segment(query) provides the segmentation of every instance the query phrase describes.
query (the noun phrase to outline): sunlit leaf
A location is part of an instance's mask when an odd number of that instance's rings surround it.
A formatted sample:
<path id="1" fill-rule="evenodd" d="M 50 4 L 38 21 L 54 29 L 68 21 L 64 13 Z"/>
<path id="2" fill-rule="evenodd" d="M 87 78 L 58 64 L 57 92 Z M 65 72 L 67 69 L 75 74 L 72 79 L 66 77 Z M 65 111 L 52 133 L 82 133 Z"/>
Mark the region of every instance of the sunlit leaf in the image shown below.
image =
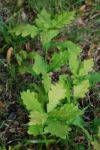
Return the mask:
<path id="1" fill-rule="evenodd" d="M 60 75 L 59 79 L 59 83 L 61 83 L 66 90 L 66 95 L 68 102 L 70 102 L 71 92 L 71 81 L 67 75 Z"/>
<path id="2" fill-rule="evenodd" d="M 28 134 L 36 136 L 42 133 L 43 131 L 43 126 L 41 125 L 32 125 L 30 126 L 29 126 L 28 130 Z"/>
<path id="3" fill-rule="evenodd" d="M 51 24 L 51 14 L 49 13 L 44 9 L 37 15 L 36 21 L 35 19 L 36 25 L 37 25 L 39 29 L 44 30 L 49 28 Z"/>
<path id="4" fill-rule="evenodd" d="M 48 112 L 52 111 L 59 103 L 60 101 L 66 97 L 66 91 L 61 84 L 58 83 L 54 85 L 52 83 L 51 88 L 52 89 L 48 92 L 49 102 L 47 106 L 47 108 Z"/>
<path id="5" fill-rule="evenodd" d="M 49 74 L 45 74 L 44 76 L 43 74 L 43 78 L 42 82 L 44 86 L 44 88 L 46 92 L 46 93 L 50 90 L 51 84 L 51 76 L 50 78 Z"/>
<path id="6" fill-rule="evenodd" d="M 47 115 L 44 113 L 42 113 L 37 111 L 33 111 L 31 112 L 29 118 L 30 116 L 30 120 L 29 125 L 39 125 L 43 124 L 46 120 L 47 119 Z"/>
<path id="7" fill-rule="evenodd" d="M 79 59 L 79 55 L 82 50 L 81 49 L 81 48 L 72 42 L 70 41 L 66 42 L 66 44 L 68 49 L 69 55 L 69 65 L 70 69 L 73 74 L 73 75 L 77 75 L 78 70 L 80 61 Z"/>
<path id="8" fill-rule="evenodd" d="M 86 94 L 89 90 L 90 85 L 88 80 L 84 80 L 80 82 L 78 83 L 80 84 L 74 85 L 73 90 L 74 88 L 74 98 L 78 98 L 76 99 L 80 98 L 84 98 Z"/>
<path id="9" fill-rule="evenodd" d="M 58 35 L 59 31 L 57 30 L 49 30 L 42 32 L 40 36 L 41 40 L 41 41 L 43 45 L 44 46 L 51 41 L 54 37 Z"/>
<path id="10" fill-rule="evenodd" d="M 57 70 L 62 66 L 68 63 L 68 52 L 66 51 L 62 51 L 64 52 L 54 53 L 52 56 L 51 63 L 49 69 L 50 70 Z"/>
<path id="11" fill-rule="evenodd" d="M 87 75 L 89 72 L 93 70 L 93 64 L 94 66 L 93 59 L 86 59 L 88 60 L 84 60 L 82 66 L 79 71 L 79 74 L 77 75 L 82 76 Z"/>
<path id="12" fill-rule="evenodd" d="M 35 59 L 35 62 L 33 66 L 33 71 L 37 74 L 43 74 L 47 73 L 48 68 L 46 67 L 48 67 L 46 62 L 43 58 L 43 57 L 38 54 L 37 53 L 34 59 Z"/>
<path id="13" fill-rule="evenodd" d="M 23 104 L 27 106 L 25 107 L 29 110 L 42 112 L 43 111 L 42 107 L 37 98 L 37 94 L 35 92 L 31 92 L 28 90 L 21 93 L 21 99 L 23 100 Z"/>
<path id="14" fill-rule="evenodd" d="M 48 124 L 46 128 L 45 126 L 45 130 L 47 133 L 51 133 L 52 135 L 56 135 L 56 136 L 61 138 L 64 139 L 65 139 L 71 129 L 71 128 L 62 122 L 53 120 L 49 121 L 48 120 Z"/>
<path id="15" fill-rule="evenodd" d="M 78 125 L 79 123 L 80 125 L 80 120 L 78 119 L 82 116 L 83 112 L 83 111 L 78 108 L 78 106 L 77 106 L 72 103 L 68 103 L 64 105 L 60 108 L 58 109 L 54 109 L 51 113 L 50 111 L 50 115 L 51 117 L 56 119 L 57 120 L 62 120 L 67 123 L 70 124 L 75 124 L 76 121 Z"/>
<path id="16" fill-rule="evenodd" d="M 63 26 L 68 24 L 74 19 L 75 13 L 74 11 L 70 12 L 64 12 L 59 15 L 58 16 L 57 14 L 52 22 L 52 26 L 55 28 L 62 28 Z"/>
<path id="17" fill-rule="evenodd" d="M 29 34 L 33 39 L 38 33 L 38 28 L 32 25 L 28 24 L 23 24 L 16 26 L 14 29 L 10 30 L 11 33 L 15 33 L 17 35 L 15 36 L 22 35 L 24 37 L 28 36 Z"/>

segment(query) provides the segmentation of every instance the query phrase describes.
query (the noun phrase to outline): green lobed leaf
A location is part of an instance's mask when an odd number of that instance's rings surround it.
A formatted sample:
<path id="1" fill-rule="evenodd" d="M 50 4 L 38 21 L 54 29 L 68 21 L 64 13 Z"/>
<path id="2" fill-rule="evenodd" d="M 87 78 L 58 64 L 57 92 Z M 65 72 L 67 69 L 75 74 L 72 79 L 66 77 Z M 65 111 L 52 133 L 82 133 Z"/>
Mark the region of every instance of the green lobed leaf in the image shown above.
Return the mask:
<path id="1" fill-rule="evenodd" d="M 68 136 L 69 131 L 71 131 L 71 128 L 67 125 L 62 122 L 53 120 L 50 120 L 47 122 L 47 126 L 45 128 L 45 132 L 50 133 L 52 134 L 50 135 L 56 135 L 56 136 L 61 138 L 63 139 L 67 138 L 65 137 Z"/>
<path id="2" fill-rule="evenodd" d="M 52 24 L 53 28 L 57 28 L 61 29 L 64 25 L 70 24 L 71 21 L 74 20 L 75 12 L 73 11 L 71 12 L 63 12 L 62 14 L 58 15 L 56 15 L 52 22 Z"/>
<path id="3" fill-rule="evenodd" d="M 71 90 L 72 86 L 71 83 L 71 79 L 66 75 L 60 75 L 59 79 L 59 83 L 61 83 L 66 90 L 66 95 L 68 102 L 70 102 L 71 94 Z"/>
<path id="4" fill-rule="evenodd" d="M 22 24 L 17 26 L 9 32 L 14 33 L 17 35 L 15 36 L 22 35 L 24 37 L 28 36 L 29 34 L 33 39 L 38 33 L 38 28 L 32 25 L 28 24 Z"/>
<path id="5" fill-rule="evenodd" d="M 60 67 L 66 64 L 67 64 L 68 60 L 68 52 L 67 51 L 63 51 L 63 52 L 56 53 L 56 51 L 52 56 L 51 63 L 49 69 L 50 71 L 55 70 L 61 69 L 60 68 Z"/>
<path id="6" fill-rule="evenodd" d="M 81 116 L 83 114 L 83 110 L 80 110 L 77 105 L 75 105 L 72 103 L 66 103 L 68 104 L 64 104 L 61 108 L 57 109 L 55 109 L 51 112 L 49 113 L 51 118 L 64 122 L 68 124 L 74 124 L 76 122 L 80 123 L 80 120 L 78 120 Z"/>
<path id="7" fill-rule="evenodd" d="M 88 74 L 89 72 L 93 70 L 93 66 L 94 64 L 93 59 L 86 59 L 88 60 L 84 60 L 82 63 L 82 65 L 79 71 L 79 72 L 78 76 L 84 76 Z"/>
<path id="8" fill-rule="evenodd" d="M 39 102 L 42 104 L 43 108 L 46 102 L 47 104 L 48 97 L 45 92 L 43 85 L 41 83 L 37 84 L 38 83 L 32 83 L 31 85 L 34 90 L 38 93 L 38 98 Z"/>
<path id="9" fill-rule="evenodd" d="M 75 56 L 79 56 L 82 51 L 82 49 L 76 44 L 70 41 L 66 41 L 65 44 L 69 52 L 70 53 L 71 52 L 73 52 L 77 55 Z"/>
<path id="10" fill-rule="evenodd" d="M 69 61 L 69 65 L 70 69 L 73 74 L 73 75 L 77 75 L 78 70 L 79 66 L 79 60 L 76 54 L 74 53 L 76 52 L 70 52 Z"/>
<path id="11" fill-rule="evenodd" d="M 49 14 L 44 8 L 39 15 L 38 13 L 37 19 L 35 20 L 36 24 L 38 27 L 40 31 L 40 38 L 43 45 L 45 48 L 45 45 L 51 41 L 54 37 L 58 35 L 59 31 L 55 29 L 48 29 L 51 28 L 52 19 L 51 18 L 51 14 Z"/>
<path id="12" fill-rule="evenodd" d="M 81 48 L 72 42 L 71 41 L 67 41 L 66 43 L 67 49 L 68 47 L 69 57 L 69 66 L 71 70 L 71 73 L 72 71 L 73 75 L 77 75 L 78 70 L 80 61 L 79 62 L 79 58 L 78 58 L 82 50 L 81 49 Z"/>
<path id="13" fill-rule="evenodd" d="M 26 105 L 27 110 L 36 111 L 42 112 L 43 110 L 43 109 L 37 98 L 37 94 L 34 92 L 30 92 L 28 89 L 27 91 L 21 92 L 21 98 L 23 102 L 24 105 Z"/>
<path id="14" fill-rule="evenodd" d="M 36 136 L 41 134 L 43 131 L 43 126 L 41 125 L 32 125 L 28 127 L 28 134 Z"/>
<path id="15" fill-rule="evenodd" d="M 90 90 L 89 89 L 90 85 L 88 80 L 84 80 L 80 82 L 76 85 L 75 84 L 73 88 L 74 92 L 73 95 L 74 93 L 74 98 L 79 99 L 80 98 L 84 98 L 86 93 Z"/>
<path id="16" fill-rule="evenodd" d="M 44 88 L 46 92 L 46 93 L 50 90 L 51 84 L 51 78 L 49 74 L 45 74 L 44 76 L 43 74 L 43 78 L 42 82 L 44 86 Z"/>
<path id="17" fill-rule="evenodd" d="M 36 54 L 35 59 L 34 57 L 35 62 L 32 69 L 33 69 L 34 72 L 39 75 L 40 74 L 46 74 L 48 70 L 48 66 L 46 62 L 43 58 L 43 57 L 38 54 Z"/>
<path id="18" fill-rule="evenodd" d="M 30 118 L 29 126 L 30 124 L 30 126 L 33 125 L 43 125 L 45 122 L 47 118 L 47 114 L 40 112 L 36 111 L 32 111 L 30 114 L 29 118 Z"/>
<path id="19" fill-rule="evenodd" d="M 49 112 L 53 110 L 60 102 L 60 101 L 66 97 L 66 91 L 63 86 L 64 85 L 62 85 L 58 83 L 57 82 L 54 86 L 52 83 L 51 88 L 48 93 L 49 103 L 47 105 L 47 111 Z"/>
<path id="20" fill-rule="evenodd" d="M 41 41 L 44 47 L 46 47 L 44 46 L 48 44 L 46 43 L 49 43 L 54 37 L 58 35 L 60 31 L 59 29 L 62 29 L 64 25 L 69 24 L 74 18 L 74 14 L 76 13 L 72 12 L 67 12 L 63 13 L 60 15 L 56 15 L 54 19 L 51 18 L 51 14 L 50 14 L 44 9 L 43 9 L 40 14 L 37 15 L 37 19 L 35 20 L 36 24 L 38 27 L 40 31 L 40 35 Z"/>
<path id="21" fill-rule="evenodd" d="M 44 9 L 37 15 L 36 21 L 35 19 L 36 24 L 40 30 L 44 30 L 49 28 L 51 24 L 51 14 L 49 13 Z"/>
<path id="22" fill-rule="evenodd" d="M 48 42 L 49 43 L 52 39 L 58 35 L 59 31 L 55 29 L 56 30 L 48 30 L 41 32 L 40 36 L 41 40 L 42 43 L 45 48 L 45 44 L 46 46 Z"/>

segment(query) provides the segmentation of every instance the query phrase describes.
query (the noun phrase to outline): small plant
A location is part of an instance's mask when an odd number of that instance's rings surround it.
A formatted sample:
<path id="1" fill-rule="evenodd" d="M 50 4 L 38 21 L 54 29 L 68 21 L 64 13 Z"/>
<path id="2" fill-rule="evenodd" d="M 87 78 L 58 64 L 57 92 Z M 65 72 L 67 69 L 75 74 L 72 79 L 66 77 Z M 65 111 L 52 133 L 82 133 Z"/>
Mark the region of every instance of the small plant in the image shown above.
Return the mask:
<path id="1" fill-rule="evenodd" d="M 28 125 L 28 133 L 35 136 L 39 135 L 43 136 L 48 135 L 49 137 L 54 136 L 64 139 L 68 138 L 69 134 L 74 126 L 76 126 L 82 130 L 90 141 L 92 140 L 91 136 L 88 134 L 87 130 L 84 129 L 84 125 L 83 121 L 82 116 L 85 110 L 79 109 L 79 101 L 85 97 L 91 87 L 95 84 L 98 79 L 99 75 L 93 72 L 94 63 L 92 57 L 85 60 L 81 60 L 80 56 L 82 49 L 71 41 L 55 42 L 52 39 L 57 36 L 65 25 L 70 23 L 74 18 L 74 12 L 63 13 L 62 15 L 58 15 L 52 18 L 50 14 L 43 10 L 37 17 L 35 21 L 35 25 L 19 25 L 9 32 L 15 33 L 17 35 L 21 35 L 25 37 L 30 35 L 34 39 L 38 34 L 45 50 L 43 55 L 38 52 L 32 52 L 28 54 L 21 52 L 20 55 L 22 58 L 20 62 L 22 63 L 26 58 L 31 57 L 33 63 L 29 64 L 26 70 L 30 68 L 30 72 L 33 76 L 37 78 L 38 82 L 36 83 L 32 83 L 32 88 L 25 91 L 21 92 L 21 98 L 26 107 L 30 114 L 29 117 L 30 119 Z M 58 79 L 54 80 L 52 78 L 55 72 L 58 72 Z M 52 47 L 56 48 L 54 52 L 51 51 Z M 49 59 L 47 58 L 50 53 Z M 95 80 L 94 77 L 98 77 Z M 19 54 L 16 58 L 18 59 Z"/>
<path id="2" fill-rule="evenodd" d="M 40 37 L 40 39 L 43 45 L 44 48 L 54 37 L 55 37 L 60 33 L 62 28 L 66 25 L 70 23 L 74 18 L 75 13 L 74 11 L 70 12 L 65 12 L 60 15 L 56 15 L 56 16 L 52 18 L 51 14 L 47 13 L 46 10 L 42 10 L 40 14 L 38 14 L 36 19 L 35 21 L 35 25 L 29 25 L 31 24 L 22 25 L 24 24 L 19 25 L 10 31 L 11 33 L 15 33 L 18 37 L 18 35 L 23 35 L 21 36 L 25 37 L 29 35 L 30 35 L 32 39 L 33 38 L 37 36 L 38 34 Z"/>
<path id="3" fill-rule="evenodd" d="M 34 90 L 32 91 L 28 90 L 21 93 L 21 97 L 26 107 L 30 112 L 30 114 L 29 119 L 30 117 L 29 128 L 28 133 L 31 134 L 35 135 L 51 133 L 49 134 L 54 135 L 61 138 L 66 138 L 71 130 L 71 125 L 77 126 L 81 128 L 83 128 L 83 123 L 82 116 L 84 112 L 84 110 L 79 109 L 78 106 L 78 100 L 85 97 L 86 93 L 88 92 L 91 85 L 89 78 L 89 74 L 92 70 L 93 66 L 93 60 L 92 58 L 82 61 L 79 57 L 81 50 L 78 46 L 67 40 L 64 44 L 66 43 L 66 48 L 63 52 L 60 48 L 58 53 L 54 53 L 51 58 L 51 60 L 49 64 L 47 62 L 39 53 L 35 53 L 34 58 L 35 63 L 34 63 L 32 68 L 33 72 L 37 75 L 40 81 L 38 85 L 34 83 L 33 84 Z M 69 71 L 70 69 L 70 74 L 68 73 L 59 75 L 59 77 L 58 81 L 52 81 L 52 74 L 53 72 L 61 70 L 62 67 L 66 67 Z M 60 128 L 61 130 L 58 129 Z"/>

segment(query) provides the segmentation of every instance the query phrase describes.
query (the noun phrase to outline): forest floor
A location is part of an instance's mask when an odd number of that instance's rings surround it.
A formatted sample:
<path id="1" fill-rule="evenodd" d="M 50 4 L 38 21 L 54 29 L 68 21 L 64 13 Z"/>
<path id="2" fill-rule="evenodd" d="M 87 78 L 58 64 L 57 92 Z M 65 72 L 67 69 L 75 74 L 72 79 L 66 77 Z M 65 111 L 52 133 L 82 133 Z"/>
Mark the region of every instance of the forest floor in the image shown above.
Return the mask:
<path id="1" fill-rule="evenodd" d="M 7 65 L 7 55 L 9 50 L 12 46 L 9 40 L 9 35 L 6 31 L 10 19 L 12 24 L 16 24 L 16 21 L 20 23 L 21 22 L 27 22 L 31 23 L 37 15 L 37 11 L 28 3 L 24 3 L 16 5 L 16 3 L 3 1 L 0 0 L 0 142 L 1 150 L 3 150 L 3 147 L 6 147 L 6 149 L 16 150 L 25 150 L 30 149 L 38 150 L 38 144 L 28 143 L 28 141 L 34 138 L 28 135 L 26 125 L 28 121 L 28 114 L 19 99 L 20 93 L 21 90 L 25 89 L 24 85 L 25 86 L 29 85 L 33 80 L 30 74 L 23 74 L 25 75 L 16 74 L 16 71 L 14 70 L 16 63 L 13 56 L 11 57 L 12 61 L 11 65 Z M 67 37 L 67 39 L 72 41 L 78 44 L 83 49 L 82 58 L 86 58 L 91 55 L 94 59 L 95 65 L 94 69 L 96 72 L 100 71 L 100 42 L 99 44 L 100 36 L 100 6 L 98 1 L 93 2 L 88 0 L 79 4 L 73 3 L 73 8 L 71 2 L 69 2 L 69 6 L 67 6 L 69 10 L 76 10 L 76 17 L 74 22 L 70 25 L 69 29 L 62 34 L 65 37 L 57 40 L 63 40 L 63 38 Z M 95 135 L 97 128 L 100 124 L 100 95 L 99 91 L 100 87 L 99 82 L 88 94 L 86 98 L 81 102 L 83 108 L 88 106 L 87 110 L 84 117 L 86 124 L 89 124 L 90 132 Z M 55 145 L 51 145 L 48 149 L 53 150 L 58 150 L 62 149 L 63 150 L 67 150 L 66 143 L 64 148 L 60 142 L 60 145 L 56 143 Z M 80 136 L 74 138 L 77 144 L 84 144 L 84 138 L 81 134 Z M 22 46 L 27 50 L 30 46 L 31 41 Z M 69 147 L 68 150 L 75 150 Z M 79 150 L 85 150 L 80 148 Z"/>

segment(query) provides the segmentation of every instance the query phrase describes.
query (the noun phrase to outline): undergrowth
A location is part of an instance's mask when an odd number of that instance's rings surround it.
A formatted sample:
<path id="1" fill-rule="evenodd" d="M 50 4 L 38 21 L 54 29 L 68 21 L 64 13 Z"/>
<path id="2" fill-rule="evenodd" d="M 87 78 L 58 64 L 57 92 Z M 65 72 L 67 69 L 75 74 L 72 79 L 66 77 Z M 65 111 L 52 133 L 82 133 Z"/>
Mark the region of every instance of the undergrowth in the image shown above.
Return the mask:
<path id="1" fill-rule="evenodd" d="M 23 145 L 29 148 L 36 144 L 38 149 L 51 149 L 55 145 L 60 145 L 61 149 L 71 149 L 86 150 L 84 149 L 92 150 L 94 146 L 95 150 L 99 150 L 100 145 L 99 141 L 100 135 L 100 122 L 98 116 L 94 119 L 92 123 L 88 123 L 84 120 L 87 119 L 87 113 L 90 109 L 92 104 L 88 99 L 89 95 L 94 88 L 97 83 L 100 82 L 100 73 L 95 71 L 95 63 L 94 59 L 91 54 L 90 56 L 82 59 L 82 55 L 83 51 L 82 48 L 72 41 L 81 41 L 77 36 L 72 29 L 72 32 L 68 31 L 71 38 L 70 39 L 64 38 L 66 30 L 70 29 L 73 22 L 76 18 L 75 15 L 76 11 L 64 11 L 67 5 L 68 10 L 74 10 L 71 4 L 74 3 L 74 6 L 84 4 L 84 1 L 76 1 L 72 0 L 69 4 L 69 1 L 53 1 L 47 4 L 44 0 L 44 7 L 48 10 L 47 12 L 45 8 L 41 11 L 43 5 L 39 1 L 33 5 L 35 0 L 28 0 L 27 2 L 30 8 L 35 11 L 35 13 L 39 12 L 35 17 L 34 22 L 28 23 L 25 19 L 22 24 L 18 22 L 16 26 L 14 21 L 13 23 L 14 16 L 5 24 L 1 18 L 0 21 L 0 36 L 2 36 L 0 47 L 1 45 L 0 54 L 1 59 L 0 63 L 6 67 L 8 71 L 7 81 L 6 88 L 8 85 L 8 90 L 13 90 L 13 81 L 20 94 L 15 97 L 17 97 L 19 105 L 24 108 L 24 111 L 27 112 L 29 120 L 27 124 L 24 124 L 24 128 L 27 129 L 28 139 L 23 139 L 21 144 L 19 143 L 15 146 L 8 146 L 10 150 L 17 150 L 22 149 L 22 145 Z M 22 1 L 17 3 L 18 9 L 23 6 L 24 2 Z M 28 75 L 31 79 L 31 81 L 27 83 Z M 96 107 L 95 113 L 100 111 Z M 7 149 L 3 146 L 0 146 L 1 149 Z M 2 54 L 6 55 L 6 61 Z M 20 76 L 23 81 L 19 82 Z M 2 130 L 2 123 L 0 123 L 0 127 Z M 99 95 L 94 94 L 94 98 Z M 82 137 L 82 143 L 79 141 Z M 6 53 L 6 48 L 8 50 Z M 55 16 L 55 12 L 57 13 Z M 83 40 L 82 36 L 81 40 Z M 16 19 L 16 13 L 15 16 Z"/>

